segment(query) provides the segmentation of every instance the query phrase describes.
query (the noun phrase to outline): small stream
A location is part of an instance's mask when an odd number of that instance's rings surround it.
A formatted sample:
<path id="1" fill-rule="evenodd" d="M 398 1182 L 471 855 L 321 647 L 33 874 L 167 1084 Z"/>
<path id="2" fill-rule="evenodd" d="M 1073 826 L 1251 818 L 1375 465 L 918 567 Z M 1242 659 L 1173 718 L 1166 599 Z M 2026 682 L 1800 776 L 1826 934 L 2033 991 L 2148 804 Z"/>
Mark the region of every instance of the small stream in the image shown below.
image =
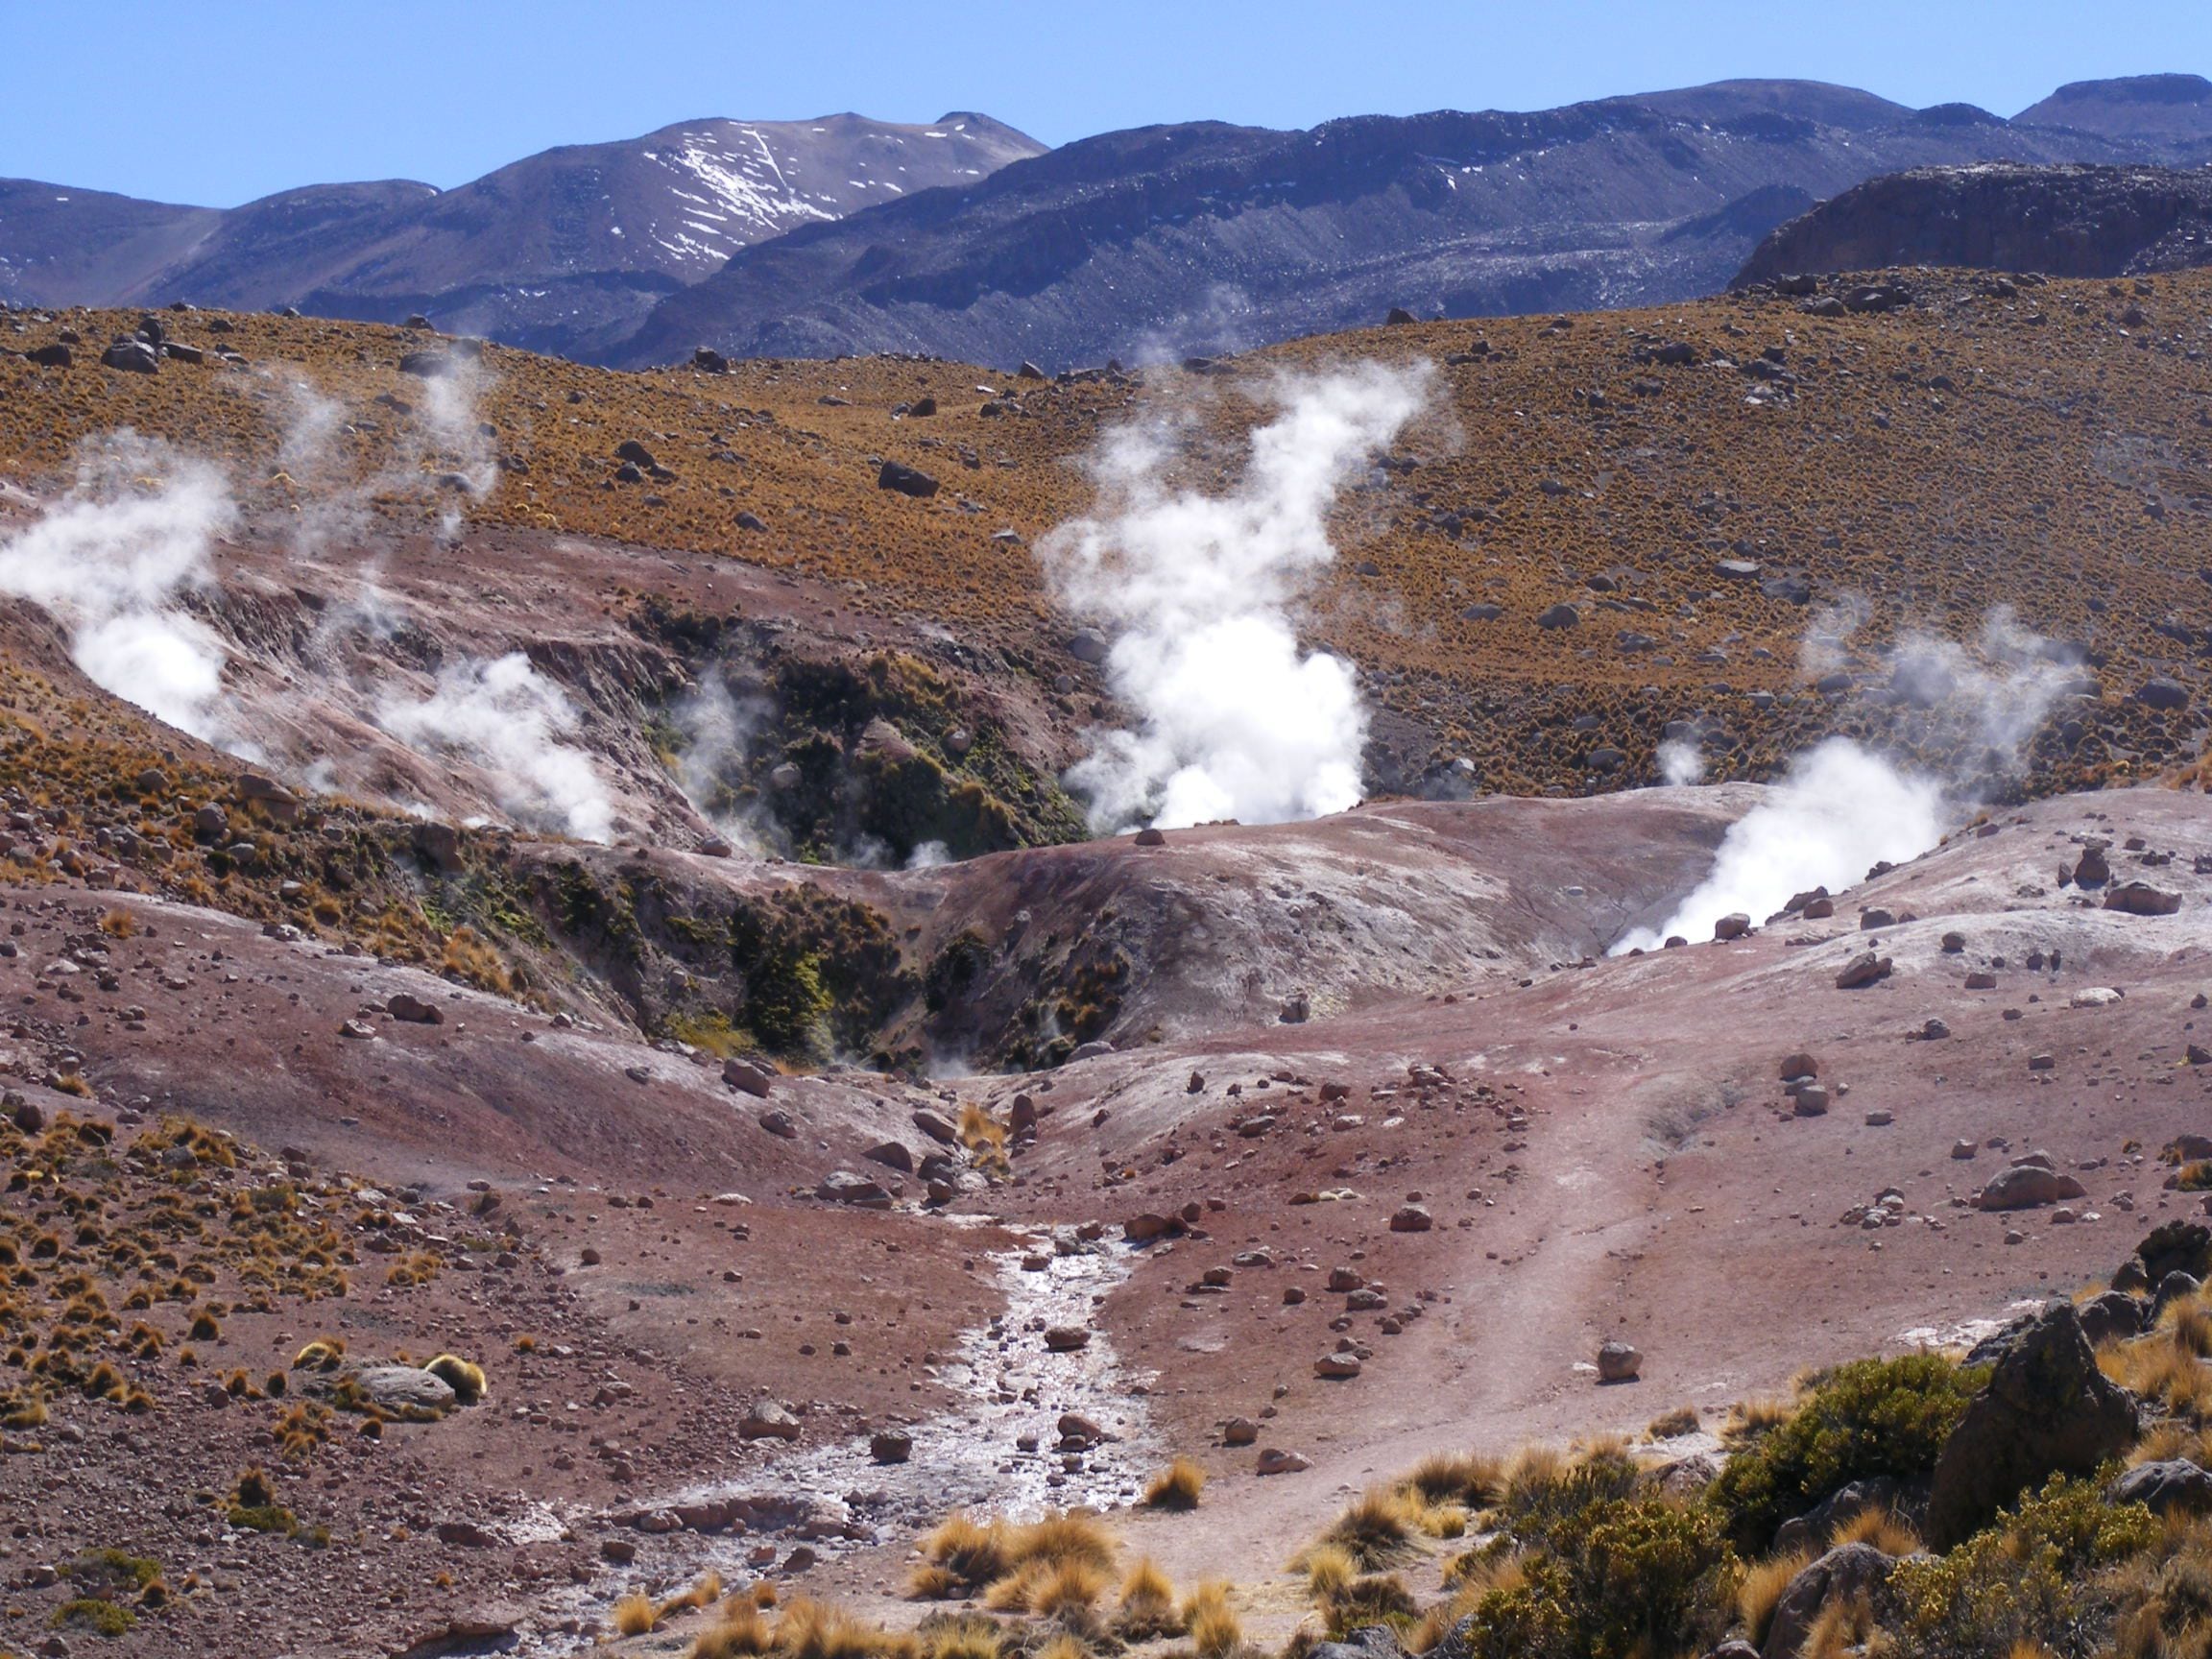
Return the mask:
<path id="1" fill-rule="evenodd" d="M 1130 1251 L 1119 1239 L 1079 1242 L 1071 1230 L 1038 1231 L 995 1259 L 1005 1311 L 988 1326 L 969 1330 L 931 1375 L 956 1397 L 947 1410 L 910 1426 L 911 1453 L 904 1464 L 877 1464 L 867 1435 L 790 1449 L 740 1480 L 714 1482 L 651 1496 L 637 1506 L 651 1510 L 746 1499 L 785 1525 L 722 1532 L 633 1533 L 639 1554 L 624 1580 L 684 1582 L 712 1568 L 733 1583 L 779 1571 L 802 1544 L 820 1560 L 918 1535 L 956 1509 L 1026 1521 L 1050 1508 L 1108 1509 L 1132 1503 L 1161 1460 L 1141 1390 L 1152 1379 L 1128 1375 L 1094 1321 L 1096 1305 L 1130 1273 Z M 1070 1414 L 1089 1419 L 1105 1436 L 1085 1450 L 1062 1452 L 1061 1418 Z M 1074 1352 L 1048 1352 L 1043 1332 L 1060 1326 L 1092 1330 L 1090 1343 Z M 582 1650 L 584 1639 L 549 1636 L 526 1640 L 522 1650 L 551 1654 Z M 545 1613 L 605 1616 L 604 1599 L 582 1595 Z M 946 1217 L 948 1225 L 981 1225 L 992 1218 Z M 756 1558 L 772 1546 L 774 1566 Z"/>

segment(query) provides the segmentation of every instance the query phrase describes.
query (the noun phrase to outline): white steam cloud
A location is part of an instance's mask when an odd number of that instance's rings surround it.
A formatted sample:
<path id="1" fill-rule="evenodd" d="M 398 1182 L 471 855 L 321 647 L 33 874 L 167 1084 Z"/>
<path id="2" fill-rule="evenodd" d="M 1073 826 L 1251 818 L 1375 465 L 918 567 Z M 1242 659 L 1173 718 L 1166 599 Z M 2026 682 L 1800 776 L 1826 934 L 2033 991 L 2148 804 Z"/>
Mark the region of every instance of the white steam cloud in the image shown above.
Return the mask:
<path id="1" fill-rule="evenodd" d="M 1704 775 L 1705 763 L 1701 749 L 1695 741 L 1688 738 L 1669 738 L 1659 745 L 1656 757 L 1664 782 L 1672 786 L 1687 786 L 1698 782 Z"/>
<path id="2" fill-rule="evenodd" d="M 1759 922 L 1803 891 L 1852 886 L 1877 862 L 1906 862 L 1938 843 L 1946 818 L 1979 792 L 1992 769 L 2010 768 L 2059 698 L 2082 686 L 2079 649 L 2042 637 L 2001 606 L 1988 614 L 1972 648 L 1934 635 L 1909 634 L 1871 660 L 1882 677 L 1864 694 L 1895 734 L 1932 752 L 1958 756 L 1946 777 L 1916 776 L 1848 738 L 1831 738 L 1796 757 L 1784 781 L 1727 832 L 1709 876 L 1658 929 L 1636 929 L 1613 945 L 1613 952 L 1652 948 L 1671 934 L 1707 939 L 1717 919 L 1739 911 Z M 1850 597 L 1817 611 L 1800 647 L 1800 666 L 1810 677 L 1846 674 L 1849 643 L 1867 618 L 1864 603 Z M 1676 738 L 1661 745 L 1657 759 L 1669 783 L 1696 781 L 1703 764 L 1695 745 Z"/>
<path id="3" fill-rule="evenodd" d="M 432 696 L 416 702 L 389 694 L 378 703 L 377 723 L 394 737 L 419 751 L 463 757 L 479 765 L 499 804 L 520 823 L 604 844 L 613 838 L 613 810 L 600 781 L 586 755 L 561 740 L 579 727 L 577 711 L 559 687 L 537 673 L 523 654 L 517 651 L 490 661 L 471 661 L 445 668 Z"/>
<path id="4" fill-rule="evenodd" d="M 1089 799 L 1094 828 L 1105 830 L 1146 820 L 1168 828 L 1225 818 L 1270 823 L 1340 811 L 1357 803 L 1366 719 L 1351 664 L 1331 654 L 1300 650 L 1291 611 L 1304 584 L 1334 559 L 1326 518 L 1338 491 L 1424 408 L 1434 374 L 1426 363 L 1407 370 L 1374 364 L 1280 380 L 1269 393 L 1280 413 L 1250 436 L 1250 457 L 1240 485 L 1221 496 L 1172 488 L 1167 475 L 1178 451 L 1176 429 L 1157 423 L 1128 427 L 1109 437 L 1092 462 L 1102 512 L 1060 526 L 1039 541 L 1039 556 L 1068 604 L 1117 628 L 1105 666 L 1116 693 L 1140 714 L 1138 731 L 1094 733 L 1094 753 L 1070 771 L 1069 783 Z"/>
<path id="5" fill-rule="evenodd" d="M 180 730 L 208 742 L 222 742 L 224 644 L 210 628 L 179 607 L 183 595 L 213 582 L 211 544 L 236 521 L 235 505 L 220 471 L 126 429 L 81 451 L 74 488 L 36 520 L 0 544 L 0 591 L 39 604 L 70 629 L 72 660 L 93 683 Z"/>
<path id="6" fill-rule="evenodd" d="M 1695 940 L 1711 937 L 1715 921 L 1739 911 L 1760 922 L 1798 892 L 1856 882 L 1877 862 L 1911 860 L 1936 843 L 1943 830 L 1943 789 L 1931 780 L 1913 778 L 1849 739 L 1830 738 L 1794 759 L 1786 778 L 1726 832 L 1711 872 L 1658 929 L 1637 929 L 1613 946 L 1614 952 L 1657 947 L 1671 934 Z"/>

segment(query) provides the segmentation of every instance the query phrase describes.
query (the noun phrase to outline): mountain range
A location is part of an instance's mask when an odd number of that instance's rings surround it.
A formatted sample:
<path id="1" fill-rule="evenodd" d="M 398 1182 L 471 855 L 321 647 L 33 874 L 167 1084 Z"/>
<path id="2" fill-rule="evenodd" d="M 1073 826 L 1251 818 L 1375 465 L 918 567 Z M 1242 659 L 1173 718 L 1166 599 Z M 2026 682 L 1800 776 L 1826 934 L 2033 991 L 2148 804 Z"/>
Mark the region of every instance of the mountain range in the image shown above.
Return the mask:
<path id="1" fill-rule="evenodd" d="M 549 149 L 449 191 L 407 181 L 304 186 L 225 210 L 167 204 L 19 180 L 0 180 L 0 298 L 39 304 L 193 302 L 252 310 L 292 304 L 310 314 L 393 322 L 424 311 L 445 327 L 558 352 L 588 333 L 631 330 L 658 300 L 708 276 L 751 243 L 934 187 L 970 182 L 1045 147 L 986 117 L 953 113 L 927 127 L 883 123 L 848 113 L 797 122 L 685 121 L 627 141 Z"/>
<path id="2" fill-rule="evenodd" d="M 227 211 L 158 204 L 26 180 L 0 181 L 0 298 L 42 304 L 193 302 L 392 322 L 421 311 L 445 327 L 592 361 L 636 368 L 683 358 L 704 344 L 731 356 L 824 356 L 897 349 L 1001 365 L 1212 353 L 1382 320 L 1654 304 L 1721 289 L 1774 228 L 1869 179 L 1909 170 L 1983 163 L 2198 166 L 2212 160 L 2212 82 L 2186 74 L 2067 84 L 2009 120 L 1962 103 L 1914 109 L 1864 92 L 1808 81 L 1734 81 L 1542 110 L 1355 117 L 1290 132 L 1197 121 L 1111 132 L 1050 150 L 987 116 L 954 113 L 926 128 L 841 115 L 802 123 L 686 122 L 625 142 L 550 150 L 447 192 L 407 182 L 307 186 Z"/>

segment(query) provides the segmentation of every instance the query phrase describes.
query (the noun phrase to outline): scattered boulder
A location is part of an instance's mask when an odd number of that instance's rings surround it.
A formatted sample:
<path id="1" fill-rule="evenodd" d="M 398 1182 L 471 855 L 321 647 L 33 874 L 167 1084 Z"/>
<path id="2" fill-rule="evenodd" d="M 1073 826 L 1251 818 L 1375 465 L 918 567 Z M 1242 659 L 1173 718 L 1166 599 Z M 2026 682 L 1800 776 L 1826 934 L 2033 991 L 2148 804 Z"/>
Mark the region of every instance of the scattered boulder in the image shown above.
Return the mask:
<path id="1" fill-rule="evenodd" d="M 1886 1587 L 1892 1565 L 1890 1558 L 1869 1544 L 1854 1543 L 1837 1547 L 1808 1565 L 1792 1577 L 1773 1609 L 1762 1659 L 1795 1659 L 1822 1610 L 1835 1601 L 1873 1597 Z"/>
<path id="2" fill-rule="evenodd" d="M 1992 1178 L 1974 1200 L 1977 1208 L 1989 1212 L 2022 1210 L 2086 1196 L 2086 1189 L 2077 1178 L 2051 1167 L 2048 1163 L 2034 1161 L 2038 1155 L 2031 1154 Z"/>
<path id="3" fill-rule="evenodd" d="M 440 1024 L 444 1022 L 444 1011 L 435 1004 L 401 991 L 389 998 L 385 1007 L 394 1019 L 410 1023 Z"/>
<path id="4" fill-rule="evenodd" d="M 894 1465 L 907 1462 L 911 1455 L 913 1443 L 911 1435 L 902 1431 L 883 1431 L 871 1434 L 870 1447 L 872 1460 L 880 1465 Z"/>
<path id="5" fill-rule="evenodd" d="M 1639 1350 L 1625 1341 L 1614 1339 L 1602 1343 L 1598 1354 L 1599 1378 L 1601 1383 L 1618 1383 L 1638 1381 L 1643 1358 Z"/>
<path id="6" fill-rule="evenodd" d="M 2193 1462 L 2178 1458 L 2146 1463 L 2129 1470 L 2118 1478 L 2107 1490 L 2107 1499 L 2114 1503 L 2141 1503 L 2159 1516 L 2174 1511 L 2194 1515 L 2212 1513 L 2212 1475 Z"/>
<path id="7" fill-rule="evenodd" d="M 1256 1474 L 1262 1476 L 1269 1476 L 1306 1471 L 1311 1467 L 1310 1460 L 1298 1453 L 1277 1448 L 1268 1448 L 1259 1452 L 1256 1463 Z"/>
<path id="8" fill-rule="evenodd" d="M 1730 941 L 1746 936 L 1751 931 L 1751 920 L 1746 913 L 1731 913 L 1717 919 L 1714 928 L 1715 941 Z"/>
<path id="9" fill-rule="evenodd" d="M 2078 1311 L 2085 1336 L 2094 1347 L 2107 1340 L 2127 1338 L 2140 1334 L 2146 1327 L 2147 1303 L 2124 1290 L 2110 1289 L 2080 1305 Z"/>
<path id="10" fill-rule="evenodd" d="M 1574 605 L 1562 602 L 1552 606 L 1540 613 L 1536 619 L 1537 626 L 1550 631 L 1568 630 L 1578 626 L 1581 616 L 1579 610 Z"/>
<path id="11" fill-rule="evenodd" d="M 1092 1334 L 1087 1328 L 1075 1326 L 1056 1326 L 1047 1328 L 1044 1334 L 1045 1347 L 1051 1353 L 1070 1353 L 1078 1352 L 1088 1347 Z"/>
<path id="12" fill-rule="evenodd" d="M 864 1158 L 902 1173 L 913 1174 L 915 1164 L 911 1151 L 904 1144 L 895 1142 L 885 1142 L 873 1146 L 863 1154 Z"/>
<path id="13" fill-rule="evenodd" d="M 350 1380 L 360 1396 L 380 1408 L 405 1416 L 422 1412 L 442 1415 L 458 1405 L 454 1389 L 438 1375 L 415 1366 L 378 1363 L 346 1371 L 341 1377 Z"/>
<path id="14" fill-rule="evenodd" d="M 757 1119 L 760 1128 L 780 1139 L 791 1140 L 797 1138 L 798 1128 L 796 1121 L 788 1112 L 779 1109 L 771 1109 L 760 1114 Z"/>
<path id="15" fill-rule="evenodd" d="M 2186 708 L 2191 698 L 2188 689 L 2176 681 L 2163 677 L 2154 677 L 2146 681 L 2136 693 L 2137 700 L 2149 708 L 2161 710 L 2174 710 Z"/>
<path id="16" fill-rule="evenodd" d="M 934 1111 L 925 1108 L 914 1111 L 910 1119 L 915 1128 L 933 1141 L 943 1145 L 952 1145 L 958 1142 L 957 1129 L 951 1121 Z"/>
<path id="17" fill-rule="evenodd" d="M 1786 1553 L 1803 1547 L 1816 1547 L 1831 1537 L 1839 1524 L 1868 1510 L 1894 1510 L 1905 1494 L 1898 1480 L 1885 1475 L 1847 1481 L 1804 1514 L 1784 1523 L 1775 1534 L 1774 1549 L 1777 1553 Z"/>
<path id="18" fill-rule="evenodd" d="M 2062 1301 L 2036 1317 L 2018 1342 L 1997 1361 L 1990 1379 L 1943 1446 L 1934 1474 L 1925 1534 L 1933 1548 L 1946 1551 L 1963 1540 L 2026 1489 L 2038 1486 L 2054 1472 L 2084 1474 L 2132 1444 L 2139 1431 L 2134 1397 L 2103 1377 L 2074 1307 Z"/>
<path id="19" fill-rule="evenodd" d="M 747 1442 L 770 1437 L 793 1443 L 801 1437 L 802 1427 L 798 1418 L 786 1405 L 771 1398 L 763 1398 L 754 1406 L 740 1424 L 740 1436 Z"/>
<path id="20" fill-rule="evenodd" d="M 825 1177 L 816 1189 L 816 1196 L 824 1200 L 860 1208 L 886 1210 L 892 1208 L 892 1195 L 880 1184 L 865 1176 L 847 1170 L 837 1170 Z"/>
<path id="21" fill-rule="evenodd" d="M 1879 956 L 1876 952 L 1866 951 L 1851 959 L 1837 974 L 1835 982 L 1838 989 L 1848 990 L 1868 986 L 1888 975 L 1892 967 L 1891 958 Z"/>
<path id="22" fill-rule="evenodd" d="M 2163 916 L 2175 914 L 2180 908 L 2181 895 L 2177 892 L 2159 888 L 2141 880 L 2132 880 L 2107 891 L 2103 908 L 2139 916 Z"/>
<path id="23" fill-rule="evenodd" d="M 725 1061 L 722 1073 L 724 1083 L 757 1098 L 765 1098 L 770 1094 L 772 1072 L 755 1062 L 733 1057 Z"/>
<path id="24" fill-rule="evenodd" d="M 1393 1233 L 1414 1233 L 1431 1231 L 1433 1226 L 1433 1217 L 1428 1210 L 1420 1205 L 1408 1203 L 1396 1210 L 1389 1218 L 1388 1227 Z"/>
<path id="25" fill-rule="evenodd" d="M 1110 647 L 1108 640 L 1103 633 L 1094 628 L 1083 628 L 1070 637 L 1067 647 L 1069 654 L 1080 661 L 1090 664 L 1097 664 L 1104 661 Z"/>
<path id="26" fill-rule="evenodd" d="M 940 488 L 938 479 L 927 473 L 893 460 L 884 460 L 877 480 L 878 489 L 899 493 L 912 497 L 925 499 L 935 495 Z"/>
<path id="27" fill-rule="evenodd" d="M 104 350 L 100 362 L 107 368 L 127 373 L 153 374 L 158 373 L 159 357 L 156 348 L 142 340 L 125 339 L 116 341 Z"/>
<path id="28" fill-rule="evenodd" d="M 1349 1380 L 1360 1376 L 1362 1363 L 1357 1355 L 1347 1352 L 1337 1352 L 1324 1355 L 1314 1362 L 1314 1374 L 1319 1379 L 1336 1381 Z"/>
<path id="29" fill-rule="evenodd" d="M 2174 1272 L 2187 1273 L 2201 1279 L 2212 1270 L 2212 1229 L 2203 1224 L 2173 1219 L 2157 1226 L 2138 1243 L 2131 1259 L 2141 1264 L 2143 1288 L 2162 1285 Z"/>

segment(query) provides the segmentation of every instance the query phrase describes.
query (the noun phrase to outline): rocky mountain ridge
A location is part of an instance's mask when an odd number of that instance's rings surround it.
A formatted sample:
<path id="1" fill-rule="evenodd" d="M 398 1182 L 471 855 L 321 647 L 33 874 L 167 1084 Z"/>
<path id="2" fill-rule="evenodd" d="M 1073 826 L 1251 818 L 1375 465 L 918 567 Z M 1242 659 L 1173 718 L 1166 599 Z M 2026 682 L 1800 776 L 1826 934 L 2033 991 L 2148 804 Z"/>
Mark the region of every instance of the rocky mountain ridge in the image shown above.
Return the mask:
<path id="1" fill-rule="evenodd" d="M 1199 122 L 1101 135 L 1010 168 L 966 193 L 920 195 L 838 225 L 809 227 L 736 255 L 722 271 L 663 300 L 634 338 L 592 341 L 589 352 L 630 367 L 675 360 L 702 342 L 732 355 L 805 356 L 902 349 L 1011 366 L 1025 358 L 1054 369 L 1104 360 L 1212 355 L 1294 336 L 1372 325 L 1395 310 L 1420 319 L 1651 305 L 1718 290 L 1773 227 L 1872 177 L 1919 167 L 1984 162 L 2184 163 L 2212 155 L 2212 108 L 2157 101 L 2155 121 L 2138 114 L 2145 93 L 2119 83 L 2065 101 L 2075 124 L 2059 128 L 1952 103 L 1918 111 L 1847 88 L 1804 82 L 1741 81 L 1537 111 L 1354 117 L 1289 133 Z"/>
<path id="2" fill-rule="evenodd" d="M 303 186 L 226 210 L 160 204 L 28 180 L 0 180 L 0 298 L 38 303 L 161 303 L 177 298 L 247 310 L 294 304 L 309 314 L 397 322 L 420 311 L 451 327 L 541 349 L 563 350 L 583 331 L 631 327 L 658 299 L 716 270 L 735 251 L 803 224 L 822 223 L 915 191 L 979 179 L 1008 161 L 1040 153 L 1042 145 L 986 116 L 955 112 L 929 126 L 877 122 L 849 112 L 789 123 L 710 119 L 681 122 L 633 139 L 549 149 L 447 191 L 410 181 Z"/>
<path id="3" fill-rule="evenodd" d="M 2212 168 L 1987 165 L 1960 168 L 1924 168 L 1876 179 L 1843 193 L 1768 233 L 1738 275 L 1736 285 L 1744 286 L 1789 275 L 1922 265 L 2082 277 L 2129 276 L 2212 263 Z"/>

